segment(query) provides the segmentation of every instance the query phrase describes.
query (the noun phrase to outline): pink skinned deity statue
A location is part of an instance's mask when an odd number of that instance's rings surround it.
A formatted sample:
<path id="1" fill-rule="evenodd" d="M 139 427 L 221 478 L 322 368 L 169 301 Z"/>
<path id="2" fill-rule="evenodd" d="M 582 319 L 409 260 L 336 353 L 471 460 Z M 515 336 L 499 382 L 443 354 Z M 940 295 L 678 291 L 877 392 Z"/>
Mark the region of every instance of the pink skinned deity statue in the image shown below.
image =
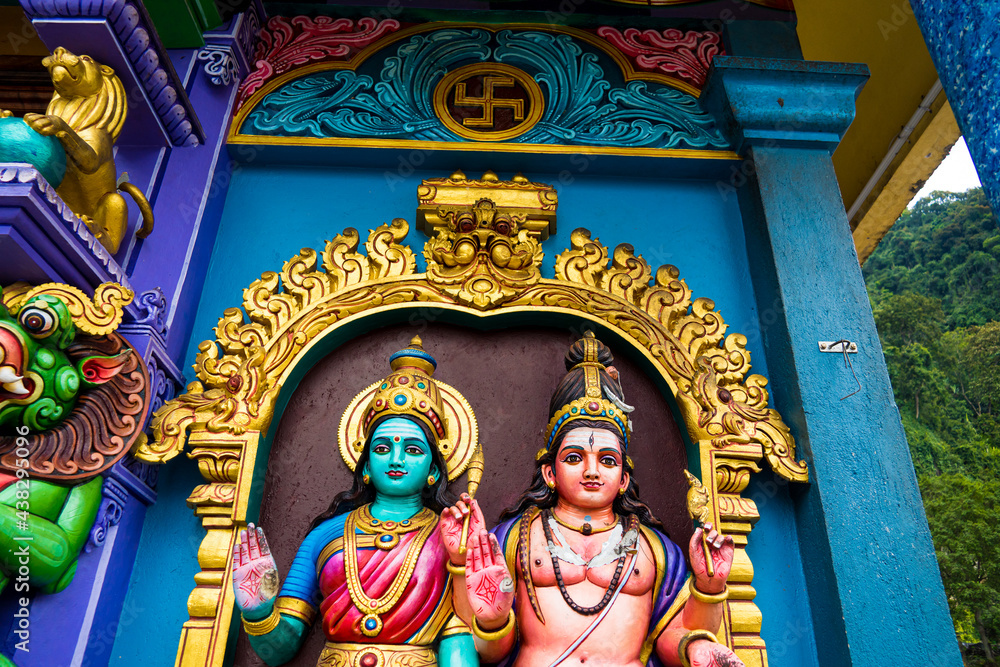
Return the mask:
<path id="1" fill-rule="evenodd" d="M 472 629 L 481 661 L 521 667 L 550 667 L 587 662 L 603 665 L 706 667 L 742 667 L 744 663 L 714 637 L 720 628 L 734 552 L 733 540 L 707 525 L 695 531 L 686 554 L 661 531 L 661 525 L 637 496 L 627 449 L 631 431 L 629 413 L 610 351 L 590 333 L 571 347 L 566 357 L 567 374 L 560 383 L 550 405 L 550 420 L 531 486 L 489 533 L 477 504 L 466 496 L 450 510 L 455 521 L 471 516 L 466 559 L 452 557 L 449 568 L 457 572 L 464 565 L 464 581 L 456 575 L 455 610 Z"/>

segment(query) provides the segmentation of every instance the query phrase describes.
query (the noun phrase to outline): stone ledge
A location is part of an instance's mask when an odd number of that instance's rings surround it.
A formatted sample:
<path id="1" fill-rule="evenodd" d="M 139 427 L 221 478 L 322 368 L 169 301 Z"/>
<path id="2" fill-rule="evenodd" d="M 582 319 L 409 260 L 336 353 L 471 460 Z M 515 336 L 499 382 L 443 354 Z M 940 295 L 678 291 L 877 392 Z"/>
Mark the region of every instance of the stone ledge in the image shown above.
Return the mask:
<path id="1" fill-rule="evenodd" d="M 37 170 L 27 164 L 10 163 L 0 165 L 0 255 L 5 259 L 0 265 L 0 284 L 5 285 L 20 280 L 36 283 L 53 281 L 74 285 L 91 293 L 101 283 L 112 281 L 132 289 L 127 274 L 94 236 L 81 218 L 74 214 Z"/>

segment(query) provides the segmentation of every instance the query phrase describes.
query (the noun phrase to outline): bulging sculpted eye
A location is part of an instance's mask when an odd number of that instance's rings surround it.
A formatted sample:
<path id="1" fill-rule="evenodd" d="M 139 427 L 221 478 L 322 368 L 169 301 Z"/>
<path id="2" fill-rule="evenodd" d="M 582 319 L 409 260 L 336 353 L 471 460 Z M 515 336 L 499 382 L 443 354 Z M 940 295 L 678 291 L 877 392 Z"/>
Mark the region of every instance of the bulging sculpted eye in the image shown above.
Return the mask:
<path id="1" fill-rule="evenodd" d="M 29 306 L 21 311 L 19 315 L 19 322 L 24 329 L 31 335 L 38 338 L 43 338 L 51 334 L 57 328 L 58 322 L 56 315 L 51 311 L 35 306 Z"/>

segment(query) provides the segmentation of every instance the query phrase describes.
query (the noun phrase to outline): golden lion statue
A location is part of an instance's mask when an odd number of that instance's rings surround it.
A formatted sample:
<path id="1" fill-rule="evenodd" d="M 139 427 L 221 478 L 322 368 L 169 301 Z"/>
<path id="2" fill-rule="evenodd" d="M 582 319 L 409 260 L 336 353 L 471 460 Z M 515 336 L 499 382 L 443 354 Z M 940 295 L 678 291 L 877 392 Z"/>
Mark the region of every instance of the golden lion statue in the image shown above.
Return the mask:
<path id="1" fill-rule="evenodd" d="M 119 189 L 129 194 L 136 202 L 142 215 L 142 225 L 136 235 L 144 239 L 153 229 L 153 214 L 149 203 L 139 189 L 126 181 L 118 184 L 112 149 L 125 121 L 127 104 L 124 87 L 112 68 L 96 63 L 89 55 L 77 56 L 59 46 L 42 64 L 48 69 L 55 88 L 55 93 L 44 114 L 26 114 L 23 120 L 39 134 L 56 137 L 65 149 L 68 158 L 65 177 L 56 191 L 72 211 L 82 218 L 94 234 L 111 253 L 116 253 L 126 233 L 128 214 L 126 200 L 118 193 Z"/>

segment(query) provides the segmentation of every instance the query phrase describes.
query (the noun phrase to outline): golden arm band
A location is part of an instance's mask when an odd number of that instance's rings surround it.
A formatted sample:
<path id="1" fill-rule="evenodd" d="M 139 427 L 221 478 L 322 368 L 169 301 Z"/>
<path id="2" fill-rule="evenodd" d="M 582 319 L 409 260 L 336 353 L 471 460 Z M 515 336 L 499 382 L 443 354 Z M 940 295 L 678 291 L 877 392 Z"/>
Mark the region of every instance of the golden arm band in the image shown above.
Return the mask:
<path id="1" fill-rule="evenodd" d="M 280 622 L 281 617 L 276 606 L 269 616 L 262 620 L 254 622 L 248 621 L 245 618 L 242 620 L 243 626 L 249 636 L 258 636 L 266 634 L 270 632 L 276 628 Z"/>
<path id="2" fill-rule="evenodd" d="M 696 588 L 694 579 L 692 578 L 689 584 L 690 593 L 692 597 L 700 602 L 707 604 L 715 604 L 725 602 L 728 598 L 729 593 L 728 584 L 721 593 L 715 594 L 707 594 L 700 591 Z"/>
<path id="3" fill-rule="evenodd" d="M 277 598 L 275 607 L 280 614 L 299 619 L 308 626 L 311 626 L 317 615 L 317 609 L 308 603 L 298 598 L 281 596 Z"/>
<path id="4" fill-rule="evenodd" d="M 447 571 L 454 575 L 458 575 L 465 576 L 466 570 L 465 565 L 457 565 L 450 562 L 450 559 L 446 564 Z"/>
<path id="5" fill-rule="evenodd" d="M 472 625 L 472 631 L 474 635 L 485 641 L 496 641 L 505 637 L 514 629 L 516 624 L 514 612 L 512 608 L 509 613 L 508 619 L 506 625 L 495 631 L 486 631 L 479 627 L 477 620 L 473 616 Z"/>
<path id="6" fill-rule="evenodd" d="M 717 637 L 711 632 L 704 630 L 697 630 L 687 633 L 680 641 L 678 647 L 678 654 L 681 661 L 682 667 L 692 667 L 687 654 L 687 648 L 692 641 L 700 639 L 705 639 L 715 643 L 719 643 Z"/>
<path id="7" fill-rule="evenodd" d="M 445 624 L 440 636 L 442 637 L 447 637 L 460 634 L 470 634 L 471 630 L 467 624 L 456 614 L 453 613 Z"/>

